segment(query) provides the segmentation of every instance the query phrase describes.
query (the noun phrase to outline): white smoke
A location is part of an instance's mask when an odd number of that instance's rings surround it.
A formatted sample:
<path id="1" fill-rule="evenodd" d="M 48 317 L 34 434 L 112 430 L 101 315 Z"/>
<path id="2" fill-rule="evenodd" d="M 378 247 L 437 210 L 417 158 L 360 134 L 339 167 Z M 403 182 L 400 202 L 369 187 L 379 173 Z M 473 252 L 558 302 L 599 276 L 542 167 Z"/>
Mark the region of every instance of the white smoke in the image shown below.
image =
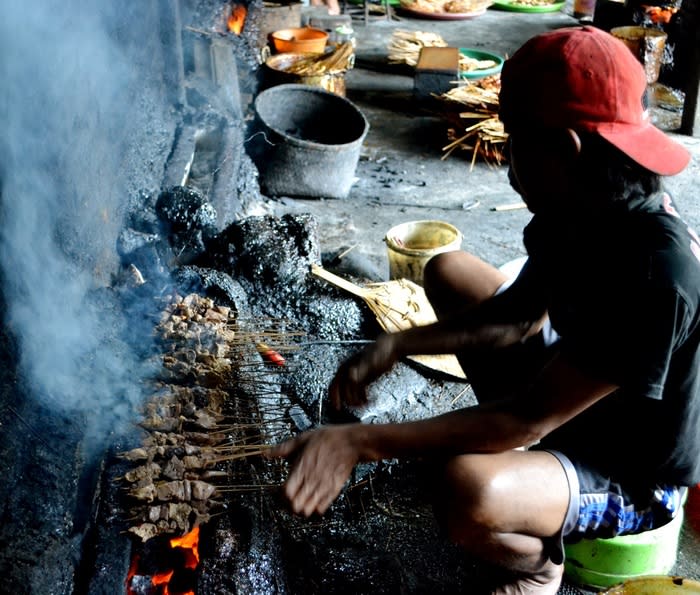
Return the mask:
<path id="1" fill-rule="evenodd" d="M 139 395 L 139 365 L 116 337 L 119 322 L 108 309 L 96 307 L 91 297 L 99 286 L 107 285 L 116 261 L 114 238 L 126 197 L 120 129 L 128 125 L 128 109 L 135 108 L 124 90 L 131 89 L 135 70 L 116 40 L 124 17 L 121 3 L 84 3 L 73 0 L 26 2 L 19 0 L 5 0 L 0 21 L 0 189 L 1 196 L 0 261 L 7 304 L 6 323 L 19 340 L 21 368 L 35 397 L 60 410 L 91 413 L 90 418 L 113 430 L 116 421 L 129 418 Z"/>

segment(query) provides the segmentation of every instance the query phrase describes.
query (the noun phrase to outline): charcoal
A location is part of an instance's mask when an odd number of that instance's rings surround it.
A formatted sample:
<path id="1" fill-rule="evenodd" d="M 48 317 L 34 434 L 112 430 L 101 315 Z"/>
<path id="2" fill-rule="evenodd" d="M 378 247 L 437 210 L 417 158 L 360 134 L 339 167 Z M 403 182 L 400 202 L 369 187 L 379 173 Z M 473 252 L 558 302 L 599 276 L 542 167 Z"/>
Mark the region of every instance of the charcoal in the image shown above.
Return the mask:
<path id="1" fill-rule="evenodd" d="M 156 202 L 156 212 L 163 225 L 171 247 L 177 258 L 177 263 L 186 264 L 194 262 L 206 249 L 205 243 L 207 238 L 215 234 L 217 217 L 216 209 L 197 190 L 188 187 L 176 186 L 162 192 Z"/>
<path id="2" fill-rule="evenodd" d="M 213 299 L 219 304 L 230 307 L 240 313 L 246 311 L 248 299 L 245 291 L 237 281 L 230 275 L 224 272 L 213 269 L 194 266 L 183 266 L 173 272 L 173 277 L 176 284 L 185 293 L 201 293 Z"/>
<path id="3" fill-rule="evenodd" d="M 117 242 L 117 253 L 121 256 L 123 261 L 126 260 L 130 263 L 129 256 L 137 250 L 147 246 L 153 245 L 160 240 L 160 236 L 155 233 L 146 233 L 131 228 L 127 228 L 120 233 Z"/>
<path id="4" fill-rule="evenodd" d="M 216 213 L 211 204 L 207 202 L 200 192 L 192 188 L 180 186 L 176 186 L 162 192 L 156 202 L 156 212 L 161 221 L 167 223 L 173 232 L 183 232 L 195 230 L 204 230 L 215 227 L 216 221 Z"/>

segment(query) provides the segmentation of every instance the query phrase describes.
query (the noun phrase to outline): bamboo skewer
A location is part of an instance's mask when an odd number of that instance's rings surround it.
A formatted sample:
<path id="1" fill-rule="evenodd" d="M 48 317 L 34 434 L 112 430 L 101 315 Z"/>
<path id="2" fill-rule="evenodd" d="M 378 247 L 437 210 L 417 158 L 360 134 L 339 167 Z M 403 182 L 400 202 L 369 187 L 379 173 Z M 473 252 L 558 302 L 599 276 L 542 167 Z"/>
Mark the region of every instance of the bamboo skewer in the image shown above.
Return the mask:
<path id="1" fill-rule="evenodd" d="M 455 126 L 450 132 L 450 136 L 454 136 L 443 148 L 444 153 L 441 159 L 444 160 L 458 148 L 471 151 L 471 170 L 474 167 L 477 157 L 481 157 L 489 164 L 500 165 L 505 159 L 504 148 L 507 137 L 502 124 L 498 117 L 500 79 L 497 75 L 460 85 L 439 96 L 448 108 L 446 118 Z M 455 114 L 448 104 L 456 104 L 468 106 L 470 110 L 463 110 Z M 464 131 L 458 134 L 459 129 Z M 473 138 L 473 143 L 468 142 Z"/>
<path id="2" fill-rule="evenodd" d="M 211 463 L 212 465 L 217 464 L 224 462 L 233 461 L 242 459 L 250 457 L 259 456 L 269 451 L 272 446 L 270 445 L 265 445 L 265 446 L 246 452 L 222 456 L 212 460 Z"/>
<path id="3" fill-rule="evenodd" d="M 504 211 L 508 211 L 522 209 L 527 208 L 527 204 L 521 201 L 521 202 L 506 204 L 494 206 L 491 210 L 500 212 Z"/>
<path id="4" fill-rule="evenodd" d="M 298 60 L 284 69 L 285 72 L 296 74 L 302 76 L 322 76 L 328 74 L 338 74 L 344 72 L 353 67 L 354 57 L 354 49 L 351 42 L 346 42 L 338 47 L 335 51 L 327 55 L 320 54 L 313 54 Z"/>
<path id="5" fill-rule="evenodd" d="M 447 47 L 447 42 L 438 34 L 427 32 L 417 31 L 395 30 L 388 45 L 388 59 L 390 63 L 404 63 L 410 66 L 416 66 L 423 47 Z"/>

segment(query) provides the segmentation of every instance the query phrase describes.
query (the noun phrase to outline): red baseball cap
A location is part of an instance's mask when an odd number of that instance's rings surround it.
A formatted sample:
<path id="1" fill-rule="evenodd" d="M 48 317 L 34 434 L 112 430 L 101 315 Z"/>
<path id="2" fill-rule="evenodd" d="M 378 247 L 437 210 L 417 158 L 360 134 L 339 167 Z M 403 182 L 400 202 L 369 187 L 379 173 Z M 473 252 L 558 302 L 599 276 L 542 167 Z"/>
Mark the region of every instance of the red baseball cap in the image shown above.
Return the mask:
<path id="1" fill-rule="evenodd" d="M 551 128 L 570 128 L 577 131 L 597 133 L 641 166 L 660 175 L 675 175 L 689 164 L 690 155 L 686 149 L 674 141 L 651 123 L 645 104 L 647 85 L 643 67 L 625 44 L 608 33 L 590 26 L 559 29 L 539 35 L 529 40 L 505 63 L 501 73 L 500 116 L 507 128 L 529 123 Z"/>

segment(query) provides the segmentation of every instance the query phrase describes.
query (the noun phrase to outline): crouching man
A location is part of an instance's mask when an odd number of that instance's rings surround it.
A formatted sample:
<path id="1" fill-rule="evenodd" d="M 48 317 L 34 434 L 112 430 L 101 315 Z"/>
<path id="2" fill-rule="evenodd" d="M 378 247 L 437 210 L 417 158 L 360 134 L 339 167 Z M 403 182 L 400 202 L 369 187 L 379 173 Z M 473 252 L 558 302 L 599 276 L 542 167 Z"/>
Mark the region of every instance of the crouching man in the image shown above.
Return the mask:
<path id="1" fill-rule="evenodd" d="M 563 575 L 563 543 L 586 537 L 607 537 L 645 531 L 667 524 L 678 513 L 685 487 L 700 482 L 700 407 L 698 366 L 700 331 L 700 245 L 661 185 L 661 177 L 678 173 L 689 163 L 689 154 L 650 123 L 644 104 L 646 81 L 642 67 L 623 44 L 598 28 L 579 27 L 548 32 L 531 39 L 506 62 L 502 71 L 501 118 L 509 135 L 510 181 L 534 215 L 523 232 L 528 261 L 511 284 L 501 272 L 470 254 L 455 251 L 435 257 L 425 270 L 425 286 L 439 319 L 434 325 L 379 336 L 377 341 L 341 366 L 329 389 L 335 406 L 364 404 L 367 386 L 408 354 L 457 353 L 480 404 L 425 420 L 396 424 L 323 426 L 277 446 L 271 454 L 294 460 L 284 491 L 299 514 L 323 513 L 340 493 L 356 462 L 411 457 L 429 458 L 442 464 L 444 481 L 438 493 L 448 534 L 470 553 L 504 568 L 503 584 L 494 587 L 497 593 L 556 593 Z"/>

